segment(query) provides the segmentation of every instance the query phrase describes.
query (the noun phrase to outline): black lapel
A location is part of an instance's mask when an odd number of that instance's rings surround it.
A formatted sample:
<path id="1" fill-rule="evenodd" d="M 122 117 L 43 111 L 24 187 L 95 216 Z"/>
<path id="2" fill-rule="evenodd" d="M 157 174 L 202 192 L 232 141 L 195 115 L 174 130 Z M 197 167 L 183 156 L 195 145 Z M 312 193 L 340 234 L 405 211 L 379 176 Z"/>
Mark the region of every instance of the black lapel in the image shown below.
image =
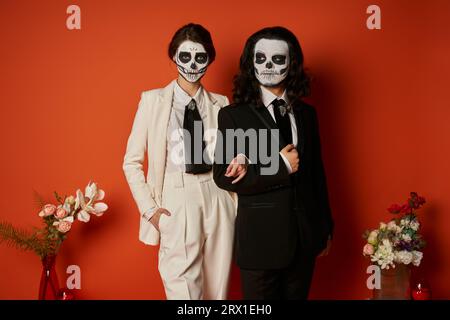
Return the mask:
<path id="1" fill-rule="evenodd" d="M 303 106 L 301 100 L 298 100 L 293 103 L 293 109 L 297 127 L 297 142 L 298 140 L 297 149 L 298 151 L 301 159 L 304 154 L 305 134 L 303 111 Z"/>
<path id="2" fill-rule="evenodd" d="M 270 113 L 265 107 L 258 107 L 254 105 L 251 105 L 251 109 L 255 114 L 263 123 L 267 128 L 273 129 L 277 129 L 277 126 Z"/>
<path id="3" fill-rule="evenodd" d="M 250 108 L 253 113 L 259 118 L 264 125 L 265 127 L 269 129 L 272 137 L 276 138 L 273 133 L 271 129 L 278 129 L 278 128 L 269 111 L 264 107 L 256 107 L 255 105 L 251 105 Z M 279 148 L 281 151 L 281 147 L 286 145 L 286 143 L 280 133 L 279 136 Z M 264 113 L 268 114 L 268 117 L 263 114 Z M 261 108 L 265 108 L 265 110 L 263 109 L 259 109 Z"/>

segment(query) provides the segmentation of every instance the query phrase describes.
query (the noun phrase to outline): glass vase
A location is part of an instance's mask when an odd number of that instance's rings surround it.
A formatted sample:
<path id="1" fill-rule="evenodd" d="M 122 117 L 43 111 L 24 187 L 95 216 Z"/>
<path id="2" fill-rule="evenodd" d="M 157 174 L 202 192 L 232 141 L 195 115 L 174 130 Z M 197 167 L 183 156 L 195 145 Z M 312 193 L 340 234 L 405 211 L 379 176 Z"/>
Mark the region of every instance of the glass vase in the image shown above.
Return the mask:
<path id="1" fill-rule="evenodd" d="M 39 290 L 39 300 L 55 300 L 59 298 L 59 285 L 56 271 L 55 269 L 56 255 L 49 255 L 42 258 L 42 271 Z"/>
<path id="2" fill-rule="evenodd" d="M 381 269 L 380 280 L 380 289 L 373 289 L 373 300 L 410 300 L 411 298 L 410 280 L 411 276 L 411 271 L 408 265 L 401 264 L 397 264 L 395 268 L 385 269 Z"/>

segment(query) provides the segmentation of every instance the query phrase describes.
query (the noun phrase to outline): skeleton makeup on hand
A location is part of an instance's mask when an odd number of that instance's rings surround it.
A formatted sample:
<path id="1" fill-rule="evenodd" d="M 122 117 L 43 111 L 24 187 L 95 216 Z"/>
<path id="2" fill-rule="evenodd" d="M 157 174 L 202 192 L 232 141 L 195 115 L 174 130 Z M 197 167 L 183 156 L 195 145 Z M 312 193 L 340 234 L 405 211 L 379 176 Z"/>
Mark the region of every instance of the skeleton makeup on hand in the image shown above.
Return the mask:
<path id="1" fill-rule="evenodd" d="M 202 44 L 188 40 L 182 42 L 178 49 L 174 58 L 176 64 L 177 64 L 179 72 L 183 77 L 185 79 L 190 82 L 197 82 L 205 73 L 209 62 L 209 58 L 207 53 Z"/>
<path id="2" fill-rule="evenodd" d="M 289 67 L 289 48 L 286 41 L 273 39 L 266 39 L 262 38 L 255 44 L 254 53 L 254 65 L 256 77 L 261 84 L 268 87 L 276 86 L 282 82 L 287 76 Z"/>

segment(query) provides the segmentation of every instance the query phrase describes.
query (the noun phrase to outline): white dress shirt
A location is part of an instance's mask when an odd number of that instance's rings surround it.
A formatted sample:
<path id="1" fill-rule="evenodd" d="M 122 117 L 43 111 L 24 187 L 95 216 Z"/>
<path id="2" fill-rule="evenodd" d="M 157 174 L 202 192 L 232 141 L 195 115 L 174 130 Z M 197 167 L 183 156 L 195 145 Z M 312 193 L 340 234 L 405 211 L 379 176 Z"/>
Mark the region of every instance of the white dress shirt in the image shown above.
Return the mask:
<path id="1" fill-rule="evenodd" d="M 175 82 L 172 106 L 167 133 L 167 147 L 166 170 L 167 173 L 176 172 L 185 172 L 184 143 L 182 143 L 183 139 L 182 134 L 183 125 L 185 109 L 191 100 L 194 99 L 197 105 L 198 110 L 203 121 L 206 117 L 205 108 L 203 101 L 203 87 L 200 86 L 193 98 L 181 88 L 177 82 Z"/>
<path id="2" fill-rule="evenodd" d="M 264 105 L 268 110 L 275 122 L 276 122 L 274 112 L 274 107 L 272 103 L 275 99 L 283 99 L 289 106 L 289 101 L 287 97 L 286 90 L 283 93 L 281 97 L 277 96 L 263 86 L 260 86 L 261 92 L 261 98 Z M 291 127 L 292 133 L 292 142 L 295 147 L 297 146 L 298 142 L 297 128 L 294 114 L 291 107 L 291 109 L 288 114 L 290 118 Z M 284 155 L 280 153 L 280 154 L 283 159 L 285 163 L 289 173 L 292 173 L 292 169 L 288 160 Z"/>

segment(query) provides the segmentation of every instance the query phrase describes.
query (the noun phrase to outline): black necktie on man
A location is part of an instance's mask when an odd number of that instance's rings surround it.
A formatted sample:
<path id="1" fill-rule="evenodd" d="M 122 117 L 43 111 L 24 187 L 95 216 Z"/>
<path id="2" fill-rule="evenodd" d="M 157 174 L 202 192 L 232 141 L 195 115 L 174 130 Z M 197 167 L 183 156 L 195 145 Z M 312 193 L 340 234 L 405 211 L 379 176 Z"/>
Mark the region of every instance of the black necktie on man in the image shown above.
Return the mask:
<path id="1" fill-rule="evenodd" d="M 281 134 L 283 138 L 288 145 L 293 143 L 292 131 L 288 107 L 286 103 L 283 99 L 275 99 L 272 103 L 276 122 Z"/>

